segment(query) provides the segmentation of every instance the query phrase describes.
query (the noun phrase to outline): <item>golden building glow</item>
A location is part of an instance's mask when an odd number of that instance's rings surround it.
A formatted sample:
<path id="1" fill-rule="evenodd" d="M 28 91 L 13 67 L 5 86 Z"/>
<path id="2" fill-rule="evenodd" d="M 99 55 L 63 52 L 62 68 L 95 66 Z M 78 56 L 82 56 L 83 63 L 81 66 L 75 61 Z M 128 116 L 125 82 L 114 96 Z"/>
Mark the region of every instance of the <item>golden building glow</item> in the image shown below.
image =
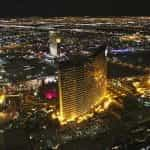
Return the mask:
<path id="1" fill-rule="evenodd" d="M 59 83 L 62 83 L 60 84 L 59 85 L 59 94 L 60 114 L 60 118 L 64 119 L 71 120 L 82 113 L 80 109 L 81 105 L 82 106 L 81 102 L 83 102 L 84 96 L 83 89 L 84 91 L 84 85 L 83 81 L 84 81 L 82 76 L 83 74 L 83 66 L 75 66 L 72 68 L 65 68 L 62 70 L 61 70 Z"/>
<path id="2" fill-rule="evenodd" d="M 62 92 L 62 88 L 60 88 L 61 86 L 61 79 L 60 72 L 58 73 L 59 79 L 58 83 L 59 91 L 59 103 L 60 115 L 59 116 L 61 117 L 60 120 L 63 120 L 63 103 Z"/>
<path id="3" fill-rule="evenodd" d="M 5 95 L 0 95 L 0 104 L 3 104 L 5 101 Z"/>
<path id="4" fill-rule="evenodd" d="M 150 86 L 150 77 L 147 81 L 148 86 Z"/>
<path id="5" fill-rule="evenodd" d="M 93 56 L 89 58 L 89 59 L 85 61 L 81 60 L 75 60 L 75 62 L 71 62 L 63 65 L 60 67 L 59 65 L 59 73 L 58 77 L 59 83 L 58 82 L 59 88 L 59 113 L 60 111 L 59 117 L 59 119 L 63 125 L 64 123 L 65 125 L 66 121 L 72 121 L 81 116 L 82 116 L 77 122 L 79 122 L 78 123 L 92 115 L 82 115 L 85 114 L 91 110 L 91 107 L 98 103 L 100 103 L 102 97 L 105 95 L 106 91 L 106 72 L 107 66 L 104 52 L 102 52 L 96 56 Z"/>
<path id="6" fill-rule="evenodd" d="M 150 87 L 150 79 L 148 75 L 148 77 L 146 76 L 142 78 L 140 79 L 142 80 L 133 82 L 133 85 L 136 89 L 137 93 L 144 96 L 148 96 L 150 93 L 150 89 L 149 91 Z"/>

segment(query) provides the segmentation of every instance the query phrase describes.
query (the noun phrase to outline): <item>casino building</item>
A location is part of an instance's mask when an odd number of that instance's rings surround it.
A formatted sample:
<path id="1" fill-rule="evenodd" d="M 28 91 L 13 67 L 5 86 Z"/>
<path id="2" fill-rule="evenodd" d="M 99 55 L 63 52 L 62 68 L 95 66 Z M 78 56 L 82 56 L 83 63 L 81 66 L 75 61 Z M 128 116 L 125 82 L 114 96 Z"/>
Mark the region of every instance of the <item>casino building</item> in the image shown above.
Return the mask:
<path id="1" fill-rule="evenodd" d="M 61 62 L 59 62 L 58 67 L 58 75 L 59 97 L 59 106 L 60 116 L 62 120 L 66 120 L 73 119 L 89 111 L 93 105 L 97 104 L 101 99 L 101 97 L 105 94 L 106 88 L 106 74 L 107 66 L 105 58 L 105 47 L 104 46 L 97 48 L 90 51 L 89 50 L 87 55 L 83 54 L 69 55 L 67 60 L 65 60 Z"/>

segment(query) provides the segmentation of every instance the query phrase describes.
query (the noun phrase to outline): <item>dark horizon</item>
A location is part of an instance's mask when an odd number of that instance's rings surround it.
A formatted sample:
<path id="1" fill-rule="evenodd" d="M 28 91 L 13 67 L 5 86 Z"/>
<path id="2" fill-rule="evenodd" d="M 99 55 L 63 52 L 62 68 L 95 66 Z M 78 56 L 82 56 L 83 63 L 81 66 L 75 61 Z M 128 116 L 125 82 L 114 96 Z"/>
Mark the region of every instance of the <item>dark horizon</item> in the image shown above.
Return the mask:
<path id="1" fill-rule="evenodd" d="M 149 5 L 143 1 L 142 3 L 137 1 L 135 2 L 129 1 L 121 1 L 115 0 L 113 3 L 113 0 L 106 0 L 100 1 L 96 0 L 90 1 L 79 1 L 51 0 L 30 0 L 32 1 L 26 0 L 3 0 L 0 4 L 0 17 L 22 17 L 39 16 L 43 17 L 60 16 L 107 16 L 146 16 L 150 15 L 150 12 L 148 7 Z"/>

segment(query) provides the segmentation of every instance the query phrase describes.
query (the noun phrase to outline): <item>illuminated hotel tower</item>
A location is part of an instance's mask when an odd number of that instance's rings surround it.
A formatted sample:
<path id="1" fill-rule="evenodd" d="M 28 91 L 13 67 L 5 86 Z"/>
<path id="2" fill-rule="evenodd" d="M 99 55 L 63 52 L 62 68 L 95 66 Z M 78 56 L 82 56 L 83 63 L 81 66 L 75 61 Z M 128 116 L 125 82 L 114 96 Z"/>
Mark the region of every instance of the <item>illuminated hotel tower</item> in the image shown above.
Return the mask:
<path id="1" fill-rule="evenodd" d="M 55 31 L 49 31 L 49 51 L 50 55 L 55 57 L 59 56 L 58 45 L 61 41 L 60 38 L 56 37 L 59 36 L 56 34 L 59 34 Z"/>
<path id="2" fill-rule="evenodd" d="M 105 51 L 100 49 L 99 50 L 95 50 L 95 53 L 90 56 L 84 56 L 79 55 L 71 56 L 69 60 L 64 62 L 61 62 L 59 65 L 59 99 L 60 115 L 63 120 L 73 119 L 74 118 L 81 115 L 86 112 L 88 112 L 91 108 L 91 106 L 99 102 L 101 97 L 104 95 L 106 88 L 106 70 Z"/>

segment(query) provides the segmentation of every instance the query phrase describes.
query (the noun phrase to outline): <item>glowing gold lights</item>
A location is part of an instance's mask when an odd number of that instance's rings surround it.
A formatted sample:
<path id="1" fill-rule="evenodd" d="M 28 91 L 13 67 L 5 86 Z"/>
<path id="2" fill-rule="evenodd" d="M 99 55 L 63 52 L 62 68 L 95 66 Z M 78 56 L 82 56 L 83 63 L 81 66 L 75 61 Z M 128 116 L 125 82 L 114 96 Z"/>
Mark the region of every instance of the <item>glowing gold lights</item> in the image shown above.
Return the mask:
<path id="1" fill-rule="evenodd" d="M 59 69 L 58 73 L 58 77 L 59 99 L 59 115 L 56 115 L 62 125 L 68 122 L 75 121 L 78 123 L 81 122 L 86 119 L 92 117 L 94 112 L 95 112 L 95 108 L 93 105 L 93 109 L 91 109 L 92 105 L 98 104 L 101 102 L 101 98 L 105 95 L 106 87 L 106 77 L 107 63 L 104 55 L 104 51 L 102 54 L 102 52 L 96 55 L 91 55 L 86 61 L 80 60 L 82 58 L 77 58 L 79 59 L 79 63 L 74 61 L 78 56 L 75 55 L 72 59 L 73 59 L 72 64 L 71 62 L 69 66 L 68 63 L 67 63 L 62 66 L 58 64 Z M 97 108 L 98 112 L 101 112 L 104 108 L 99 109 Z M 53 119 L 56 116 L 52 116 Z M 60 42 L 59 39 L 58 42 Z M 108 102 L 111 103 L 111 101 Z"/>
<path id="2" fill-rule="evenodd" d="M 0 104 L 3 104 L 5 101 L 5 95 L 3 94 L 1 95 L 0 96 Z"/>
<path id="3" fill-rule="evenodd" d="M 148 78 L 147 83 L 150 87 L 150 78 Z"/>
<path id="4" fill-rule="evenodd" d="M 140 79 L 142 80 L 133 82 L 133 86 L 134 86 L 138 94 L 148 96 L 148 92 L 150 95 L 150 89 L 149 91 L 150 87 L 150 77 L 146 77 L 148 76 L 145 77 Z"/>
<path id="5" fill-rule="evenodd" d="M 77 117 L 76 115 L 72 115 L 70 118 L 66 119 L 62 118 L 59 113 L 55 114 L 52 114 L 52 118 L 54 119 L 58 119 L 61 125 L 64 125 L 70 122 L 74 122 L 78 123 L 78 124 L 83 122 L 84 121 L 88 120 L 88 119 L 93 117 L 95 113 L 100 113 L 108 110 L 111 104 L 114 104 L 122 108 L 123 106 L 117 102 L 114 98 L 115 96 L 111 94 L 106 94 L 108 95 L 105 95 L 101 98 L 98 100 L 97 99 L 97 103 L 95 105 L 91 106 L 91 110 L 89 112 L 85 113 L 82 115 Z"/>
<path id="6" fill-rule="evenodd" d="M 109 99 L 109 100 L 104 103 L 104 109 L 108 109 L 110 105 L 112 102 L 113 101 Z"/>
<path id="7" fill-rule="evenodd" d="M 120 41 L 133 41 L 140 42 L 142 40 L 143 36 L 139 34 L 135 34 L 131 35 L 127 35 L 123 36 L 120 37 Z"/>

